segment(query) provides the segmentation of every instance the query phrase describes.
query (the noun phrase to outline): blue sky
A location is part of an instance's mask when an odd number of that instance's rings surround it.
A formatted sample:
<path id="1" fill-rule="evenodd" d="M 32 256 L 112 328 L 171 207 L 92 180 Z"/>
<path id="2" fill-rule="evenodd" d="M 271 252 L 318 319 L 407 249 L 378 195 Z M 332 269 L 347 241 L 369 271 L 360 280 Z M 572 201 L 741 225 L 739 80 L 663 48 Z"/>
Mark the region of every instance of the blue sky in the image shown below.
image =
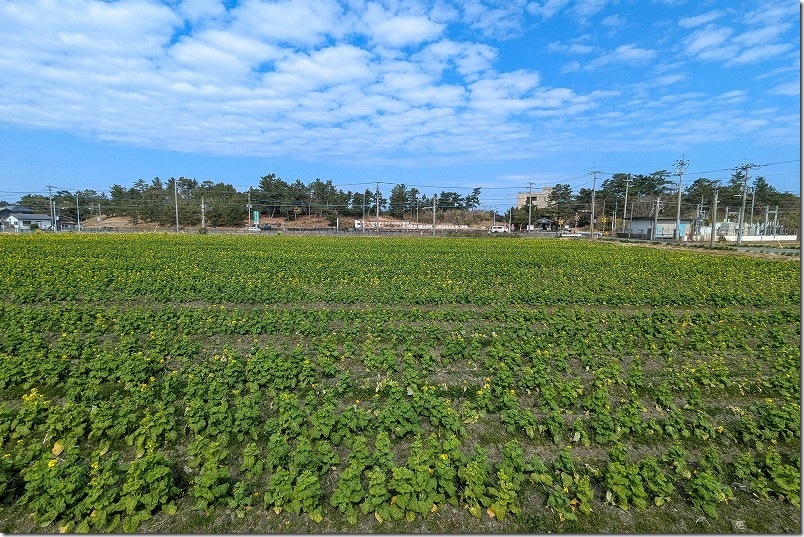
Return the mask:
<path id="1" fill-rule="evenodd" d="M 361 190 L 380 181 L 385 194 L 397 182 L 416 187 L 427 195 L 447 189 L 463 193 L 480 186 L 482 205 L 506 208 L 514 203 L 516 192 L 561 183 L 590 188 L 594 169 L 600 182 L 613 173 L 647 173 L 672 167 L 682 157 L 689 162 L 683 184 L 702 177 L 727 181 L 736 167 L 747 162 L 763 166 L 752 171 L 783 191 L 800 192 L 800 6 L 786 0 L 540 0 L 394 1 L 332 0 L 246 1 L 192 0 L 3 0 L 0 4 L 0 199 L 14 201 L 26 193 L 45 193 L 49 184 L 61 189 L 105 191 L 115 183 L 130 187 L 136 180 L 184 176 L 234 184 L 241 192 L 272 171 L 287 181 L 331 180 L 343 190 Z"/>

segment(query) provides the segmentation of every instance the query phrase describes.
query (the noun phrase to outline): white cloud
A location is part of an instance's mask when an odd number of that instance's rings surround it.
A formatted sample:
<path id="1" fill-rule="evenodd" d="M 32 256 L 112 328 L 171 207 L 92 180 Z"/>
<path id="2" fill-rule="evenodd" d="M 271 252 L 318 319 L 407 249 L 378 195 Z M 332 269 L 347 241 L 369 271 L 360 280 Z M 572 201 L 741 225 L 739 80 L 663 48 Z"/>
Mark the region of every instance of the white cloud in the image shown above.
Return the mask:
<path id="1" fill-rule="evenodd" d="M 728 92 L 720 94 L 714 97 L 714 100 L 722 103 L 737 104 L 741 103 L 745 101 L 747 97 L 745 90 L 733 90 Z"/>
<path id="2" fill-rule="evenodd" d="M 479 74 L 490 69 L 494 61 L 497 57 L 497 51 L 493 47 L 483 44 L 470 44 L 464 49 L 459 57 L 455 60 L 457 67 L 457 72 L 471 81 L 476 79 Z"/>
<path id="3" fill-rule="evenodd" d="M 613 29 L 621 28 L 625 26 L 626 22 L 624 17 L 620 15 L 611 15 L 604 18 L 601 22 L 602 25 Z"/>
<path id="4" fill-rule="evenodd" d="M 185 69 L 187 73 L 192 73 L 193 80 L 199 83 L 203 80 L 209 82 L 211 78 L 221 80 L 235 78 L 239 79 L 251 69 L 249 65 L 234 54 L 211 46 L 201 41 L 193 39 L 187 39 L 179 42 L 170 48 L 170 55 L 180 69 Z"/>
<path id="5" fill-rule="evenodd" d="M 175 27 L 181 25 L 181 19 L 167 7 L 141 0 L 123 0 L 113 3 L 97 2 L 90 0 L 65 0 L 57 4 L 46 0 L 33 0 L 23 3 L 3 3 L 0 7 L 0 43 L 23 48 L 33 55 L 46 54 L 52 59 L 70 60 L 75 56 L 96 55 L 102 53 L 108 56 L 124 56 L 128 57 L 160 55 L 162 46 L 169 41 Z"/>
<path id="6" fill-rule="evenodd" d="M 226 8 L 220 0 L 182 0 L 178 8 L 178 13 L 187 20 L 196 23 L 204 19 L 211 18 L 222 15 L 226 12 Z"/>
<path id="7" fill-rule="evenodd" d="M 693 56 L 697 56 L 702 59 L 721 59 L 726 60 L 735 55 L 737 51 L 737 47 L 728 43 L 733 32 L 730 28 L 717 27 L 710 24 L 704 28 L 693 33 L 684 40 L 685 50 L 688 55 Z"/>
<path id="8" fill-rule="evenodd" d="M 239 35 L 243 35 L 271 43 L 285 43 L 312 46 L 322 43 L 327 36 L 341 37 L 345 29 L 340 23 L 342 12 L 341 6 L 334 0 L 288 0 L 272 2 L 264 2 L 257 0 L 245 0 L 231 11 L 232 22 L 230 30 Z"/>
<path id="9" fill-rule="evenodd" d="M 0 3 L 0 125 L 65 130 L 93 139 L 202 154 L 277 156 L 320 161 L 441 163 L 449 160 L 506 159 L 588 143 L 592 132 L 610 147 L 623 148 L 622 134 L 650 128 L 657 121 L 670 137 L 679 114 L 700 118 L 701 138 L 721 139 L 757 126 L 761 115 L 746 113 L 755 98 L 799 94 L 790 73 L 799 69 L 793 46 L 784 41 L 791 31 L 777 16 L 743 26 L 714 25 L 714 12 L 678 24 L 691 34 L 666 45 L 646 39 L 614 48 L 596 32 L 533 33 L 519 42 L 511 37 L 526 30 L 527 12 L 544 20 L 564 12 L 570 19 L 601 13 L 604 1 L 582 6 L 561 0 L 532 3 L 477 0 L 465 3 L 384 1 L 382 5 L 360 0 L 246 0 L 227 9 L 233 3 L 205 0 L 165 3 L 154 0 L 7 0 Z M 728 78 L 718 80 L 717 66 L 712 70 L 713 94 L 689 92 L 686 82 L 698 79 L 688 58 L 711 59 L 751 69 L 735 94 Z M 615 83 L 622 93 L 597 91 L 614 85 L 607 71 L 619 65 L 641 67 Z M 545 51 L 591 60 L 588 64 L 554 62 Z M 582 70 L 601 70 L 600 76 L 573 76 Z M 777 112 L 767 123 L 788 125 Z M 620 25 L 625 17 L 612 14 L 607 23 Z M 604 135 L 604 128 L 615 125 L 617 131 Z M 758 73 L 763 60 L 774 63 Z M 742 114 L 746 121 L 724 121 Z M 763 79 L 761 91 L 751 87 Z M 563 86 L 578 79 L 579 87 Z"/>
<path id="10" fill-rule="evenodd" d="M 502 115 L 528 113 L 537 115 L 556 114 L 576 113 L 587 107 L 588 102 L 586 98 L 577 96 L 572 90 L 565 88 L 543 88 L 539 86 L 540 78 L 537 73 L 523 70 L 519 70 L 514 72 L 502 74 L 494 79 L 487 78 L 474 83 L 469 86 L 470 91 L 471 107 L 476 110 L 483 110 L 493 115 Z"/>
<path id="11" fill-rule="evenodd" d="M 454 21 L 458 19 L 460 15 L 459 11 L 450 3 L 445 0 L 436 0 L 429 13 L 430 20 L 437 23 L 446 23 Z"/>
<path id="12" fill-rule="evenodd" d="M 433 40 L 443 32 L 443 24 L 436 23 L 423 16 L 397 16 L 370 24 L 374 39 L 378 42 L 394 47 L 400 47 L 417 44 L 423 41 Z"/>
<path id="13" fill-rule="evenodd" d="M 800 83 L 796 82 L 786 82 L 771 88 L 770 92 L 773 94 L 787 96 L 800 96 Z"/>
<path id="14" fill-rule="evenodd" d="M 793 25 L 790 20 L 797 20 L 798 12 L 792 10 L 786 2 L 767 3 L 762 9 L 753 10 L 733 21 L 731 26 L 717 26 L 710 22 L 721 17 L 722 13 L 716 11 L 680 21 L 680 26 L 687 28 L 699 28 L 683 40 L 686 54 L 702 60 L 713 60 L 722 62 L 726 65 L 742 65 L 760 62 L 783 55 L 792 49 L 793 45 L 782 38 Z"/>
<path id="15" fill-rule="evenodd" d="M 377 45 L 386 49 L 383 53 L 393 55 L 400 48 L 418 45 L 423 42 L 435 40 L 444 30 L 446 23 L 432 20 L 423 9 L 415 3 L 386 7 L 377 2 L 369 2 L 365 7 L 351 14 L 356 16 L 352 21 L 353 30 L 359 34 L 367 36 Z M 449 16 L 442 12 L 439 16 Z"/>
<path id="16" fill-rule="evenodd" d="M 460 3 L 463 10 L 463 21 L 472 28 L 480 32 L 485 36 L 501 39 L 507 39 L 522 32 L 522 17 L 525 12 L 526 7 L 523 0 L 513 0 L 506 2 L 489 2 L 493 7 L 488 5 L 482 0 L 466 0 Z"/>
<path id="17" fill-rule="evenodd" d="M 540 80 L 537 73 L 530 72 L 523 70 L 516 71 L 499 75 L 495 78 L 491 78 L 478 81 L 470 85 L 473 98 L 480 101 L 493 99 L 514 97 L 525 94 L 538 87 Z"/>
<path id="18" fill-rule="evenodd" d="M 468 80 L 473 81 L 482 73 L 490 68 L 497 57 L 497 50 L 491 46 L 481 43 L 458 42 L 445 39 L 429 45 L 411 56 L 411 60 L 420 65 L 423 70 L 436 75 L 450 68 L 454 68 L 457 73 Z"/>
<path id="19" fill-rule="evenodd" d="M 573 5 L 571 10 L 582 22 L 586 22 L 591 17 L 595 15 L 604 9 L 609 0 L 581 0 Z"/>
<path id="20" fill-rule="evenodd" d="M 432 78 L 422 73 L 418 73 L 414 70 L 385 73 L 380 82 L 370 87 L 372 92 L 381 95 L 387 95 L 404 102 L 409 103 L 414 106 L 458 106 L 462 104 L 464 92 L 463 86 L 443 85 L 435 83 Z"/>
<path id="21" fill-rule="evenodd" d="M 759 62 L 780 56 L 794 48 L 792 44 L 784 43 L 786 44 L 771 44 L 753 47 L 745 50 L 735 57 L 727 62 L 729 64 L 743 64 Z"/>
<path id="22" fill-rule="evenodd" d="M 678 23 L 681 28 L 694 28 L 714 21 L 722 15 L 720 11 L 712 11 L 699 15 L 680 19 Z"/>
<path id="23" fill-rule="evenodd" d="M 750 28 L 734 38 L 735 42 L 743 46 L 751 46 L 764 44 L 772 42 L 784 34 L 791 26 L 789 23 L 774 23 L 767 26 L 755 28 Z"/>
<path id="24" fill-rule="evenodd" d="M 549 43 L 548 50 L 552 52 L 558 52 L 566 54 L 579 55 L 594 53 L 595 47 L 591 45 L 587 45 L 577 42 L 566 44 L 557 41 Z"/>
<path id="25" fill-rule="evenodd" d="M 300 89 L 325 87 L 345 83 L 359 84 L 375 77 L 369 62 L 369 52 L 351 45 L 342 44 L 308 53 L 296 53 L 276 62 L 276 70 L 265 75 L 264 82 L 269 85 L 277 78 L 282 78 L 290 85 L 284 89 L 289 92 Z"/>
<path id="26" fill-rule="evenodd" d="M 669 86 L 677 83 L 687 79 L 688 77 L 682 74 L 671 74 L 657 77 L 649 83 L 653 86 L 659 87 L 662 86 Z"/>
<path id="27" fill-rule="evenodd" d="M 629 44 L 617 47 L 614 51 L 600 56 L 585 66 L 589 70 L 597 70 L 613 63 L 620 64 L 643 64 L 655 58 L 658 53 L 654 50 L 641 48 L 634 45 Z"/>
<path id="28" fill-rule="evenodd" d="M 533 15 L 544 19 L 548 19 L 554 16 L 570 3 L 570 0 L 546 0 L 542 2 L 530 2 L 527 7 L 528 12 Z"/>

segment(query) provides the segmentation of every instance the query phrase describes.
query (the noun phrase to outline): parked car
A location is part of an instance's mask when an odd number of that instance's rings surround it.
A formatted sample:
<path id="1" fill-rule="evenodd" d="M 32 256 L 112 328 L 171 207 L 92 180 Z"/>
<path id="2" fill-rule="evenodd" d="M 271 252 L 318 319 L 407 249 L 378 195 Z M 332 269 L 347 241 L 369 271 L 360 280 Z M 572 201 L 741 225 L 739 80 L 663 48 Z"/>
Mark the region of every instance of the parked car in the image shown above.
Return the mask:
<path id="1" fill-rule="evenodd" d="M 247 232 L 256 232 L 258 233 L 262 231 L 259 227 L 253 226 L 252 226 L 247 229 Z"/>
<path id="2" fill-rule="evenodd" d="M 508 226 L 504 225 L 492 225 L 490 228 L 489 232 L 492 233 L 507 233 L 510 231 L 509 230 Z"/>
<path id="3" fill-rule="evenodd" d="M 269 224 L 262 224 L 264 225 L 260 226 L 260 230 L 264 231 L 268 231 L 272 230 L 272 226 Z"/>

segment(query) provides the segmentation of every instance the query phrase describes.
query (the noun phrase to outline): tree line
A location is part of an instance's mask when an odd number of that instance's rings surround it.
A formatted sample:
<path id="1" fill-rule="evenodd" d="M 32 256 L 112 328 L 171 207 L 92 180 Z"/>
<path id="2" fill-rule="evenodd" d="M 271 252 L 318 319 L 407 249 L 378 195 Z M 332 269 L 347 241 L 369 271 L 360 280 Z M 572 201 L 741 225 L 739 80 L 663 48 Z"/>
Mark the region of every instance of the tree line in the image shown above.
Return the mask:
<path id="1" fill-rule="evenodd" d="M 378 214 L 403 219 L 428 221 L 434 207 L 440 221 L 467 223 L 492 211 L 481 211 L 481 188 L 475 188 L 467 195 L 444 190 L 429 197 L 416 188 L 401 184 L 394 185 L 386 198 L 379 185 L 356 191 L 339 189 L 329 180 L 316 179 L 306 184 L 299 179 L 288 183 L 273 172 L 260 178 L 257 186 L 240 193 L 232 184 L 182 177 L 165 180 L 155 177 L 149 182 L 139 178 L 130 188 L 115 183 L 107 193 L 88 189 L 75 192 L 60 190 L 49 196 L 30 194 L 21 197 L 18 203 L 44 214 L 51 214 L 51 198 L 57 215 L 84 220 L 100 215 L 128 217 L 133 223 L 150 222 L 170 226 L 175 224 L 177 207 L 179 224 L 185 226 L 205 225 L 211 227 L 242 226 L 249 222 L 254 210 L 269 218 L 290 221 L 307 216 L 324 218 L 333 226 L 338 217 L 370 218 Z M 746 181 L 745 170 L 737 169 L 726 184 L 702 176 L 682 189 L 682 217 L 707 218 L 717 189 L 720 212 L 730 207 L 733 213 L 740 209 L 743 190 L 746 186 L 747 213 L 750 205 L 764 214 L 764 207 L 783 207 L 779 214 L 782 225 L 796 229 L 800 224 L 800 195 L 777 191 L 762 175 Z M 626 215 L 636 217 L 653 216 L 659 199 L 659 214 L 674 216 L 676 211 L 677 179 L 666 169 L 648 174 L 614 173 L 595 189 L 596 215 L 622 215 L 627 192 Z M 521 227 L 543 216 L 555 222 L 574 223 L 579 226 L 588 225 L 591 213 L 592 188 L 581 188 L 575 193 L 569 184 L 557 183 L 550 191 L 547 207 L 513 207 L 495 217 Z"/>
<path id="2" fill-rule="evenodd" d="M 681 189 L 681 218 L 697 218 L 708 224 L 716 190 L 718 199 L 718 222 L 724 216 L 727 208 L 734 214 L 740 210 L 744 191 L 746 199 L 746 216 L 753 209 L 756 215 L 764 215 L 764 208 L 780 206 L 780 224 L 785 227 L 796 229 L 800 226 L 800 195 L 779 191 L 762 176 L 749 179 L 745 170 L 737 169 L 725 185 L 718 180 L 701 177 Z M 629 217 L 653 217 L 658 204 L 660 216 L 676 216 L 678 200 L 678 178 L 666 170 L 661 170 L 648 174 L 614 173 L 595 189 L 595 213 L 598 217 L 602 215 L 622 217 L 624 213 Z M 589 188 L 580 188 L 575 195 L 569 184 L 555 184 L 548 196 L 548 207 L 537 211 L 531 207 L 530 218 L 545 216 L 554 220 L 584 226 L 590 223 L 593 190 Z M 523 226 L 528 223 L 530 209 L 526 206 L 521 208 L 511 208 L 510 219 L 515 226 Z M 510 218 L 507 211 L 505 218 Z"/>
<path id="3" fill-rule="evenodd" d="M 356 191 L 338 189 L 331 180 L 323 181 L 317 178 L 306 185 L 300 179 L 290 183 L 271 173 L 260 178 L 258 185 L 240 193 L 233 185 L 208 180 L 200 182 L 192 178 L 182 177 L 165 180 L 156 177 L 149 182 L 139 178 L 130 188 L 115 183 L 107 194 L 88 189 L 75 192 L 60 189 L 51 196 L 32 194 L 22 196 L 18 203 L 38 213 L 51 214 L 51 199 L 57 215 L 75 220 L 79 217 L 83 221 L 98 215 L 127 217 L 134 223 L 149 222 L 169 226 L 176 223 L 176 210 L 180 226 L 197 226 L 203 224 L 210 227 L 241 226 L 251 220 L 252 210 L 271 219 L 284 219 L 290 221 L 306 216 L 326 218 L 333 226 L 337 217 L 360 218 L 374 216 L 379 206 L 380 214 L 397 218 L 416 217 L 419 210 L 434 208 L 443 217 L 444 213 L 456 211 L 476 211 L 480 206 L 480 187 L 465 196 L 453 191 L 444 191 L 429 197 L 417 189 L 401 184 L 393 185 L 387 198 L 379 188 Z M 0 205 L 9 203 L 0 201 Z"/>

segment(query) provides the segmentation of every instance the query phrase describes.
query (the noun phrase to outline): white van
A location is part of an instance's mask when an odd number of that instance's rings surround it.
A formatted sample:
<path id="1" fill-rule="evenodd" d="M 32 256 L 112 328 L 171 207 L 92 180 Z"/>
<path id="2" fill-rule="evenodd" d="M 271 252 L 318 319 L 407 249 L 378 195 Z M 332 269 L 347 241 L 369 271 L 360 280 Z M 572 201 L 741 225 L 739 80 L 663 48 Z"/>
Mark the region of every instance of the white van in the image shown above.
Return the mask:
<path id="1" fill-rule="evenodd" d="M 509 230 L 508 226 L 504 225 L 492 225 L 490 228 L 489 232 L 492 233 L 507 233 L 510 231 Z"/>

